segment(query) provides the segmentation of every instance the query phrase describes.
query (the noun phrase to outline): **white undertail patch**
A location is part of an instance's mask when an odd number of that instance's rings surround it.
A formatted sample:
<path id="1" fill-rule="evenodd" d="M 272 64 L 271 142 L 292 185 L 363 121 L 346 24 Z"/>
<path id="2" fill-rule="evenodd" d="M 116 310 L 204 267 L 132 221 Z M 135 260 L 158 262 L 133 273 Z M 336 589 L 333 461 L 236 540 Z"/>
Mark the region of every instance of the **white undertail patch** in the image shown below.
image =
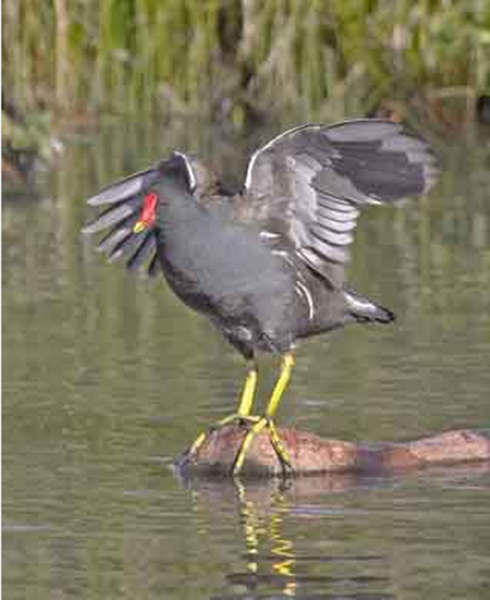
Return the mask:
<path id="1" fill-rule="evenodd" d="M 367 312 L 373 312 L 377 307 L 370 301 L 366 299 L 359 296 L 354 295 L 346 291 L 343 291 L 350 307 L 354 310 L 362 311 Z"/>

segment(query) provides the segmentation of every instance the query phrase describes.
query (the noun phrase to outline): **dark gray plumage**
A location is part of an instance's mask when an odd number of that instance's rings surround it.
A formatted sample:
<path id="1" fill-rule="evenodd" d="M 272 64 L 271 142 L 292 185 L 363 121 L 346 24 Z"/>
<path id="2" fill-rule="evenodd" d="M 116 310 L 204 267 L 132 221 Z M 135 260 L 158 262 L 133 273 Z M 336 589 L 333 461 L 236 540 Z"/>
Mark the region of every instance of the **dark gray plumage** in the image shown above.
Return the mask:
<path id="1" fill-rule="evenodd" d="M 307 125 L 282 134 L 257 151 L 249 165 L 246 178 L 246 196 L 251 214 L 257 212 L 265 226 L 287 237 L 300 255 L 310 267 L 323 275 L 336 287 L 344 284 L 344 270 L 335 267 L 349 261 L 348 247 L 353 240 L 353 233 L 360 208 L 366 205 L 389 203 L 426 192 L 434 184 L 438 172 L 435 158 L 428 144 L 420 138 L 405 133 L 401 125 L 378 119 L 360 119 L 331 126 Z"/>
<path id="2" fill-rule="evenodd" d="M 124 256 L 131 271 L 145 264 L 151 277 L 161 270 L 172 290 L 189 306 L 207 316 L 238 351 L 249 361 L 249 370 L 236 413 L 218 423 L 219 428 L 235 421 L 249 427 L 234 461 L 232 474 L 239 474 L 251 441 L 264 427 L 285 474 L 292 468 L 291 458 L 281 442 L 273 421 L 294 364 L 293 349 L 297 340 L 339 328 L 351 322 L 392 322 L 395 314 L 351 289 L 346 283 L 345 272 L 358 215 L 365 205 L 390 203 L 427 191 L 436 179 L 437 171 L 433 154 L 425 141 L 406 133 L 401 125 L 382 120 L 357 120 L 331 126 L 308 125 L 285 132 L 257 151 L 250 160 L 243 190 L 233 196 L 222 191 L 218 178 L 193 156 L 177 152 L 155 166 L 108 187 L 88 201 L 91 205 L 109 207 L 85 228 L 88 234 L 110 229 L 97 248 L 112 261 Z M 254 359 L 258 350 L 282 354 L 281 369 L 263 417 L 251 415 L 257 382 L 257 369 Z M 202 432 L 188 451 L 191 456 L 197 455 L 208 436 Z"/>
<path id="3" fill-rule="evenodd" d="M 146 264 L 151 275 L 161 269 L 172 288 L 188 305 L 208 315 L 230 341 L 246 356 L 252 356 L 256 350 L 284 352 L 298 339 L 339 327 L 351 321 L 392 321 L 393 313 L 348 288 L 344 270 L 350 258 L 349 248 L 361 209 L 368 205 L 393 203 L 407 197 L 424 193 L 432 186 L 437 176 L 436 160 L 428 144 L 418 137 L 407 133 L 401 125 L 379 119 L 360 119 L 331 126 L 307 125 L 283 133 L 258 150 L 249 161 L 243 192 L 233 195 L 221 194 L 218 178 L 193 156 L 175 152 L 169 159 L 106 188 L 88 201 L 90 205 L 109 207 L 84 229 L 89 234 L 111 228 L 97 248 L 113 260 L 125 255 L 130 271 Z M 148 194 L 156 194 L 155 222 L 142 233 L 135 233 L 135 226 L 143 211 Z"/>

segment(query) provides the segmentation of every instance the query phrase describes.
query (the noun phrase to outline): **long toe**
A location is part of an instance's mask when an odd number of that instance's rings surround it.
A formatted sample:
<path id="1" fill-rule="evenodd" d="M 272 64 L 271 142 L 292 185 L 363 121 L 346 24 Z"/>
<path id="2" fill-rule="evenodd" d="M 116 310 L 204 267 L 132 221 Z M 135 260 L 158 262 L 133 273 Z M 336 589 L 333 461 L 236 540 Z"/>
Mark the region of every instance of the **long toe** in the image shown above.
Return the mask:
<path id="1" fill-rule="evenodd" d="M 241 472 L 247 453 L 254 438 L 259 435 L 264 428 L 267 428 L 271 445 L 279 461 L 283 475 L 291 475 L 292 471 L 292 464 L 288 453 L 278 433 L 274 423 L 270 417 L 262 417 L 256 422 L 252 426 L 244 438 L 241 444 L 232 467 L 232 475 L 236 476 Z"/>
<path id="2" fill-rule="evenodd" d="M 228 425 L 235 424 L 248 427 L 257 423 L 263 418 L 255 415 L 244 415 L 237 413 L 232 414 L 221 419 L 217 422 L 209 427 L 207 431 L 201 432 L 190 447 L 188 453 L 191 456 L 197 455 L 200 449 L 211 434 L 219 430 Z"/>
<path id="3" fill-rule="evenodd" d="M 273 421 L 269 419 L 268 422 L 268 427 L 270 439 L 271 443 L 280 462 L 283 474 L 292 474 L 292 465 L 291 460 L 287 451 L 278 433 Z"/>
<path id="4" fill-rule="evenodd" d="M 253 439 L 256 436 L 267 426 L 268 422 L 265 417 L 260 417 L 252 426 L 245 436 L 241 444 L 232 467 L 232 476 L 237 476 L 242 469 L 246 454 Z"/>

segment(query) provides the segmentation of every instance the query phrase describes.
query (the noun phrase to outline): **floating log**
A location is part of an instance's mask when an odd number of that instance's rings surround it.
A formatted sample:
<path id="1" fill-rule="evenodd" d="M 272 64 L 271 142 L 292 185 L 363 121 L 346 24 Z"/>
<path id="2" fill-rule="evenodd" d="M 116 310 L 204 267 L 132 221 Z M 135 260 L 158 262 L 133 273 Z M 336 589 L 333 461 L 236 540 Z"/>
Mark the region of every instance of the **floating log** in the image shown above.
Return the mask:
<path id="1" fill-rule="evenodd" d="M 371 443 L 358 443 L 322 438 L 314 434 L 290 428 L 279 428 L 278 432 L 291 460 L 292 468 L 290 475 L 295 476 L 341 473 L 369 474 L 394 472 L 398 470 L 481 461 L 490 461 L 490 434 L 468 430 L 455 430 L 413 441 L 394 443 L 385 442 Z M 177 460 L 175 466 L 185 476 L 225 477 L 231 474 L 232 466 L 241 443 L 248 430 L 247 425 L 231 424 L 211 432 L 197 452 L 193 454 L 188 450 Z M 250 444 L 240 477 L 279 477 L 283 475 L 281 465 L 270 441 L 267 430 L 263 430 Z"/>

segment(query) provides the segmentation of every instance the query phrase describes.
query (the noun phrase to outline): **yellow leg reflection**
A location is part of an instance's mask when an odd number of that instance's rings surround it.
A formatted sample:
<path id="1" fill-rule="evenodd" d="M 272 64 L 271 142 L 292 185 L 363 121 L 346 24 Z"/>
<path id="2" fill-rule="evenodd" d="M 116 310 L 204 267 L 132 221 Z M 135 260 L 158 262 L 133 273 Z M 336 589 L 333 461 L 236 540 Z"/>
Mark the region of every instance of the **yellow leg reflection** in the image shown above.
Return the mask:
<path id="1" fill-rule="evenodd" d="M 246 500 L 245 493 L 245 489 L 240 482 L 236 482 L 237 490 L 240 506 L 241 521 L 244 530 L 248 561 L 247 564 L 247 571 L 255 575 L 258 571 L 259 536 L 265 532 L 259 518 L 255 510 L 253 503 Z"/>
<path id="2" fill-rule="evenodd" d="M 275 493 L 272 498 L 272 514 L 268 517 L 260 518 L 253 502 L 246 497 L 246 489 L 242 483 L 236 479 L 235 483 L 240 506 L 240 511 L 247 549 L 248 562 L 247 567 L 248 572 L 259 580 L 262 575 L 267 579 L 267 574 L 260 573 L 260 544 L 270 544 L 270 554 L 273 558 L 271 567 L 274 575 L 279 576 L 279 582 L 284 578 L 281 590 L 284 595 L 295 597 L 297 589 L 296 575 L 294 570 L 296 562 L 293 542 L 285 537 L 281 530 L 285 514 L 288 509 L 282 492 Z"/>
<path id="3" fill-rule="evenodd" d="M 293 544 L 291 540 L 285 538 L 282 533 L 281 528 L 283 521 L 284 512 L 286 511 L 286 505 L 282 494 L 275 497 L 277 503 L 276 510 L 271 516 L 269 524 L 269 538 L 271 541 L 271 554 L 277 557 L 277 561 L 273 562 L 272 569 L 280 575 L 292 579 L 285 582 L 285 585 L 282 591 L 286 595 L 293 597 L 296 595 L 297 585 L 295 578 L 294 568 L 296 563 Z"/>

